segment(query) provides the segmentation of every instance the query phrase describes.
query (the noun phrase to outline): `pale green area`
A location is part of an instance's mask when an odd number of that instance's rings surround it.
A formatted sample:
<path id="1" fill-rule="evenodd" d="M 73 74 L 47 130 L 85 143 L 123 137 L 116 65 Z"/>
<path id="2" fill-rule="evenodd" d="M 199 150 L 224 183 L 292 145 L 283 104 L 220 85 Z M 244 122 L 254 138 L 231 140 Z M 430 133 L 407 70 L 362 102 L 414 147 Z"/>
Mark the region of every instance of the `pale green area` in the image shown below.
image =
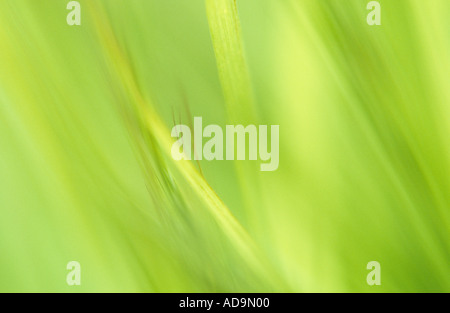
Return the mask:
<path id="1" fill-rule="evenodd" d="M 119 292 L 450 292 L 450 31 L 449 0 L 382 0 L 382 26 L 371 27 L 366 24 L 366 0 L 238 0 L 238 19 L 223 8 L 234 8 L 231 0 L 178 0 L 82 0 L 82 26 L 69 27 L 66 23 L 66 0 L 0 0 L 0 251 L 0 292 Z M 190 123 L 194 116 L 202 116 L 205 124 L 247 123 L 280 125 L 280 168 L 274 172 L 259 172 L 259 162 L 200 162 L 203 176 L 196 170 L 197 164 L 173 161 L 170 156 L 170 130 L 174 123 Z M 66 264 L 73 260 L 82 263 L 82 287 L 66 286 Z M 382 269 L 382 286 L 370 287 L 366 284 L 366 263 L 378 260 Z M 209 26 L 216 37 L 212 41 Z"/>

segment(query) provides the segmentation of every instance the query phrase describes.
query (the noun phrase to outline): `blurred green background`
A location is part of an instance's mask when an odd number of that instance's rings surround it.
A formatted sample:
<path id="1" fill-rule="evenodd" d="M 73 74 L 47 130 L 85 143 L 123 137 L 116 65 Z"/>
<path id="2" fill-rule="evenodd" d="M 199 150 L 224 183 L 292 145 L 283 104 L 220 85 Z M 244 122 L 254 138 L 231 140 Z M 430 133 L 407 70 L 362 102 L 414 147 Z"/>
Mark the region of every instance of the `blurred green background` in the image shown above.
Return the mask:
<path id="1" fill-rule="evenodd" d="M 0 292 L 450 292 L 450 37 L 449 0 L 381 0 L 382 26 L 369 26 L 366 22 L 368 0 L 237 0 L 238 22 L 233 0 L 81 0 L 81 26 L 67 26 L 66 0 L 0 0 L 0 251 Z M 257 124 L 280 125 L 280 166 L 276 172 L 259 172 L 259 161 L 174 162 L 170 155 L 170 129 L 177 123 L 191 123 L 194 116 L 202 116 L 205 124 Z M 66 285 L 66 263 L 77 260 L 81 265 L 81 286 Z M 380 262 L 382 286 L 367 286 L 367 262 Z"/>

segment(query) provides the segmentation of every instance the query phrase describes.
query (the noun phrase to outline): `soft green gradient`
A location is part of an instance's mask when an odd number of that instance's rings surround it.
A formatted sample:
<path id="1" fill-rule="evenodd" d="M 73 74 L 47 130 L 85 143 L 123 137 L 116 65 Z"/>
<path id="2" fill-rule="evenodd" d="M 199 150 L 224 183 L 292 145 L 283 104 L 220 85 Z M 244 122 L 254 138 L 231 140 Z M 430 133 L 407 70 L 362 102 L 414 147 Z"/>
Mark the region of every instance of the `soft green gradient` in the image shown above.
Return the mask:
<path id="1" fill-rule="evenodd" d="M 0 0 L 0 175 L 0 292 L 263 292 L 450 292 L 450 39 L 449 0 L 382 0 L 382 26 L 367 26 L 367 0 L 244 0 L 237 3 L 231 0 L 82 0 L 82 26 L 68 27 L 66 0 Z M 175 123 L 191 124 L 194 116 L 202 116 L 205 124 L 247 123 L 280 125 L 280 168 L 274 172 L 259 172 L 259 162 L 174 162 L 170 155 L 170 130 Z M 66 264 L 74 259 L 82 264 L 82 286 L 70 287 L 66 285 Z M 369 287 L 366 283 L 368 261 L 381 262 L 382 286 Z"/>

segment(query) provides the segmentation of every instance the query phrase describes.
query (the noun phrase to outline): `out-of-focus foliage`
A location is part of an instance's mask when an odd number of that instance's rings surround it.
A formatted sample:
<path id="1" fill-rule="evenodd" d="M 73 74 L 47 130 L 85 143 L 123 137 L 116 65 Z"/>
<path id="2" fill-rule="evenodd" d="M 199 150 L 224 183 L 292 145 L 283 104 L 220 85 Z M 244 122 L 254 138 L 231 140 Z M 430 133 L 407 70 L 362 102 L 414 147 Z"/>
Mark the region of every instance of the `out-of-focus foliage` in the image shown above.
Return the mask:
<path id="1" fill-rule="evenodd" d="M 82 26 L 67 26 L 67 0 L 1 0 L 0 5 L 0 265 L 0 291 L 28 291 L 89 292 L 93 291 L 158 292 L 347 292 L 450 291 L 450 88 L 450 26 L 448 19 L 450 4 L 447 0 L 381 0 L 382 26 L 368 26 L 366 0 L 242 0 L 193 0 L 81 0 Z M 194 116 L 202 116 L 205 124 L 257 124 L 280 125 L 280 166 L 276 172 L 259 172 L 259 161 L 174 162 L 170 154 L 171 143 L 170 128 L 179 123 L 190 124 Z M 82 269 L 82 286 L 69 288 L 66 283 L 66 263 L 78 260 Z M 368 261 L 379 261 L 382 273 L 382 286 L 369 287 L 366 282 Z"/>

